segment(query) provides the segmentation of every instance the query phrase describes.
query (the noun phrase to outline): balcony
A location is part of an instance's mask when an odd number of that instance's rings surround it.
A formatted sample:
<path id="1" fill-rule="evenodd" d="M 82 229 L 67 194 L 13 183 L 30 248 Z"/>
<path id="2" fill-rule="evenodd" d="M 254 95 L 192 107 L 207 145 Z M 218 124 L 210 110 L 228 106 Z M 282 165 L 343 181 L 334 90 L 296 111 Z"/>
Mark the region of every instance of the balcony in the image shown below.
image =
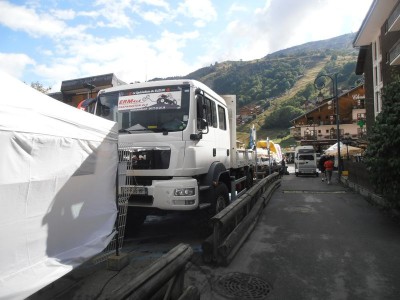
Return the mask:
<path id="1" fill-rule="evenodd" d="M 390 49 L 389 54 L 389 58 L 390 64 L 391 66 L 396 65 L 400 65 L 400 41 L 399 41 Z"/>
<path id="2" fill-rule="evenodd" d="M 336 140 L 337 138 L 336 130 L 335 130 L 331 132 L 331 133 L 323 135 L 324 134 L 313 135 L 312 133 L 310 134 L 306 134 L 306 132 L 303 136 L 299 135 L 294 136 L 297 140 L 308 141 L 317 141 L 332 140 Z M 345 137 L 344 132 L 341 128 L 340 133 L 340 138 L 341 138 Z"/>
<path id="3" fill-rule="evenodd" d="M 400 30 L 400 4 L 398 4 L 393 11 L 389 17 L 387 22 L 388 30 L 389 31 L 391 32 Z"/>

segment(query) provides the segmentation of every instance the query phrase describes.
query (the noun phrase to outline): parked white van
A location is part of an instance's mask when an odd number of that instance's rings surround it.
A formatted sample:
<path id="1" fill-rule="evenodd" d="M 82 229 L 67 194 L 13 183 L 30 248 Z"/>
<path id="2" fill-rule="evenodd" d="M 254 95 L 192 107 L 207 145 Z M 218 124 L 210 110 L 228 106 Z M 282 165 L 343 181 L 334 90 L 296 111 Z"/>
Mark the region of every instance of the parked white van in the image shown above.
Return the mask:
<path id="1" fill-rule="evenodd" d="M 295 149 L 295 176 L 307 174 L 308 175 L 315 175 L 316 177 L 319 175 L 317 165 L 317 161 L 316 152 L 313 146 L 297 146 Z"/>

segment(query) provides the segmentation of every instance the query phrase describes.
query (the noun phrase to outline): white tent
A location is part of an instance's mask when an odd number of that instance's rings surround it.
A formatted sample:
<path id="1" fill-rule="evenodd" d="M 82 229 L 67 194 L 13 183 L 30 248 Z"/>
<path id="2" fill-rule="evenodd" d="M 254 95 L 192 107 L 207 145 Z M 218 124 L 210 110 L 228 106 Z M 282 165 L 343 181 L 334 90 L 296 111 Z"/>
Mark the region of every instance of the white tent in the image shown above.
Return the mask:
<path id="1" fill-rule="evenodd" d="M 347 152 L 350 156 L 362 153 L 364 150 L 360 148 L 352 146 L 348 146 L 340 142 L 340 155 L 342 156 L 346 156 L 347 154 Z M 326 150 L 325 150 L 324 154 L 333 156 L 337 156 L 338 152 L 338 147 L 336 142 L 335 144 L 331 146 Z"/>
<path id="2" fill-rule="evenodd" d="M 49 284 L 104 249 L 114 235 L 113 229 L 117 213 L 115 198 L 115 179 L 118 160 L 117 149 L 118 136 L 116 123 L 105 120 L 55 100 L 35 90 L 8 75 L 0 72 L 0 174 L 0 299 L 23 299 Z"/>

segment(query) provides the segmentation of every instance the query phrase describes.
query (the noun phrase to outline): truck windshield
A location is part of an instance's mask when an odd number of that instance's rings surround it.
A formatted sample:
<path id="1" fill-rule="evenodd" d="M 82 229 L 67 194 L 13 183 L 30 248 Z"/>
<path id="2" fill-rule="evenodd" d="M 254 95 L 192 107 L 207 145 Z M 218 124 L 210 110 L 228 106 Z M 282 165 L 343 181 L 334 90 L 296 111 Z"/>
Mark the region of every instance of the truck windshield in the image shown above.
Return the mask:
<path id="1" fill-rule="evenodd" d="M 314 160 L 314 156 L 312 155 L 299 155 L 299 160 Z"/>
<path id="2" fill-rule="evenodd" d="M 107 119 L 112 120 L 118 123 L 120 133 L 131 133 L 143 131 L 161 132 L 166 131 L 181 131 L 186 128 L 189 117 L 190 85 L 180 85 L 178 86 L 168 86 L 150 87 L 138 89 L 128 89 L 119 91 L 100 94 L 96 110 L 96 114 Z"/>

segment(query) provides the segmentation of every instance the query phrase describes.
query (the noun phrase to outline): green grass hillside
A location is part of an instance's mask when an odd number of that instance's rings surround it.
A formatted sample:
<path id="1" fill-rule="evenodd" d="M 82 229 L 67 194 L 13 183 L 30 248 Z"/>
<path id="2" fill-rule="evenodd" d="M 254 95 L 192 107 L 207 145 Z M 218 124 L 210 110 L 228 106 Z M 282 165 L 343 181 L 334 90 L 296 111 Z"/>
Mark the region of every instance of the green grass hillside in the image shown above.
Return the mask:
<path id="1" fill-rule="evenodd" d="M 252 121 L 237 128 L 238 140 L 248 144 L 250 127 L 254 124 L 257 130 L 257 139 L 264 139 L 268 137 L 274 141 L 280 143 L 283 148 L 296 143 L 289 135 L 290 120 L 304 112 L 304 103 L 309 100 L 315 99 L 317 94 L 313 85 L 315 78 L 320 74 L 338 73 L 338 80 L 339 88 L 347 89 L 355 85 L 359 77 L 354 74 L 357 57 L 357 51 L 351 46 L 355 34 L 348 34 L 326 40 L 308 43 L 272 53 L 262 58 L 250 61 L 229 61 L 221 62 L 202 68 L 182 77 L 172 77 L 177 78 L 195 79 L 204 83 L 220 94 L 234 94 L 238 97 L 237 112 L 243 107 L 257 105 L 265 109 L 261 114 L 254 116 Z"/>

